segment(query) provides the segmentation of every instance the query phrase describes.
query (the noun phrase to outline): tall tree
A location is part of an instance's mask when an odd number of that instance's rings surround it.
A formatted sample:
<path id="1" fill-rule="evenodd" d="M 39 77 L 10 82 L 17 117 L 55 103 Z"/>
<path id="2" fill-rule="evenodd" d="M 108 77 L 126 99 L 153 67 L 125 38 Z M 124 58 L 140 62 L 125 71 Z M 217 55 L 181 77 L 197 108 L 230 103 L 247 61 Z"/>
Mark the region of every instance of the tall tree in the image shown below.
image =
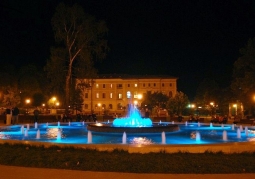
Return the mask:
<path id="1" fill-rule="evenodd" d="M 231 88 L 237 100 L 243 103 L 245 108 L 249 110 L 250 110 L 252 105 L 255 103 L 254 99 L 255 91 L 255 38 L 251 39 L 249 39 L 247 45 L 243 48 L 240 49 L 240 53 L 241 55 L 234 64 L 233 71 L 233 79 L 231 84 Z"/>
<path id="2" fill-rule="evenodd" d="M 61 72 L 60 76 L 65 78 L 65 105 L 69 104 L 70 100 L 70 91 L 71 81 L 74 74 L 73 70 L 78 64 L 93 65 L 93 61 L 95 60 L 104 58 L 108 50 L 107 43 L 105 36 L 108 30 L 104 21 L 96 21 L 94 17 L 85 13 L 84 12 L 81 6 L 76 4 L 70 7 L 62 3 L 60 3 L 56 9 L 56 11 L 52 19 L 52 25 L 55 36 L 56 43 L 56 47 L 52 48 L 51 59 L 47 62 L 50 64 L 57 62 L 62 66 L 51 66 L 47 65 L 46 70 L 50 73 L 56 69 L 54 68 L 63 68 L 62 71 L 64 75 Z M 56 76 L 50 76 L 50 78 L 56 78 Z"/>

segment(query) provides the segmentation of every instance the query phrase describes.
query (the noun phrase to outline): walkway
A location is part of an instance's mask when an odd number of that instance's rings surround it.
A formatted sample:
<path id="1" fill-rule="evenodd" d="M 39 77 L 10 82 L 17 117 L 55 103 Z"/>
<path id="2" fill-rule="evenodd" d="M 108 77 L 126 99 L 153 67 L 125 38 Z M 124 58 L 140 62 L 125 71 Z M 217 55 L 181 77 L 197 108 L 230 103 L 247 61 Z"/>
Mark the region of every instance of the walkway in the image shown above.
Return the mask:
<path id="1" fill-rule="evenodd" d="M 6 166 L 0 165 L 0 175 L 1 179 L 57 179 L 85 179 L 83 178 L 92 179 L 103 179 L 107 178 L 114 179 L 112 178 L 125 179 L 135 178 L 144 179 L 142 178 L 151 179 L 170 179 L 168 178 L 175 179 L 195 179 L 200 178 L 213 179 L 217 178 L 218 179 L 236 179 L 251 178 L 255 178 L 255 174 L 144 174 L 124 173 L 102 172 L 79 171 L 73 170 L 46 169 L 38 168 L 28 168 L 22 167 Z"/>

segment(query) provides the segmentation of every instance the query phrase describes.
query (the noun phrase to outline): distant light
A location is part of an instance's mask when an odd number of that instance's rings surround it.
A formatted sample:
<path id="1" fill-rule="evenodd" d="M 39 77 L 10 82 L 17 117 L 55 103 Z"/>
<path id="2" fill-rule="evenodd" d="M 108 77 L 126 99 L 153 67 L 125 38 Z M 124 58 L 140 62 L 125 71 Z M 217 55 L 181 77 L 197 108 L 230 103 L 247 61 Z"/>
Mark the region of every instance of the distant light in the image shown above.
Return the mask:
<path id="1" fill-rule="evenodd" d="M 189 103 L 188 108 L 195 108 L 195 104 L 190 104 Z"/>

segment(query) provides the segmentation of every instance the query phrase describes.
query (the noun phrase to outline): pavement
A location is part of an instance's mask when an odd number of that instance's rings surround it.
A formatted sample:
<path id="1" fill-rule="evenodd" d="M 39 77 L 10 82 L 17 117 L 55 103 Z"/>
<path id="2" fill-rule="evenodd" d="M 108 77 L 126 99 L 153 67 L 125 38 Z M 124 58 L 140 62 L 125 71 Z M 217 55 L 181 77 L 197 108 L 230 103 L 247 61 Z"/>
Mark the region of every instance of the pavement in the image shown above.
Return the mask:
<path id="1" fill-rule="evenodd" d="M 83 178 L 90 179 L 115 179 L 113 178 L 122 179 L 138 178 L 141 179 L 145 178 L 148 179 L 170 179 L 168 178 L 175 179 L 195 179 L 200 178 L 205 179 L 203 178 L 210 179 L 236 179 L 251 178 L 255 178 L 255 174 L 147 174 L 127 173 L 105 172 L 80 171 L 74 170 L 49 169 L 41 168 L 34 168 L 22 167 L 10 166 L 0 165 L 0 178 L 3 179 L 85 179 Z"/>

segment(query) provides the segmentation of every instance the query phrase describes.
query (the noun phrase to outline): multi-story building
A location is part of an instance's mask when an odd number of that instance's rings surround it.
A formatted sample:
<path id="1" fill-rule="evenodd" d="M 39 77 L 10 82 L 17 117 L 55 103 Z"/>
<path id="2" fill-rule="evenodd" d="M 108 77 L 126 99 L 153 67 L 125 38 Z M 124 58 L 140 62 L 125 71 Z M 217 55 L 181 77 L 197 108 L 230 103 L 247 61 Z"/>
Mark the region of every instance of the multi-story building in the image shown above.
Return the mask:
<path id="1" fill-rule="evenodd" d="M 143 98 L 148 91 L 152 92 L 161 92 L 166 95 L 170 97 L 175 96 L 177 89 L 177 78 L 168 76 L 140 76 L 122 75 L 113 75 L 100 75 L 89 84 L 87 88 L 84 88 L 83 93 L 84 98 L 83 107 L 83 111 L 86 113 L 90 113 L 92 110 L 101 115 L 105 109 L 112 112 L 122 113 L 126 109 L 128 104 L 134 104 L 138 105 L 142 102 Z M 76 83 L 79 85 L 79 82 Z"/>

